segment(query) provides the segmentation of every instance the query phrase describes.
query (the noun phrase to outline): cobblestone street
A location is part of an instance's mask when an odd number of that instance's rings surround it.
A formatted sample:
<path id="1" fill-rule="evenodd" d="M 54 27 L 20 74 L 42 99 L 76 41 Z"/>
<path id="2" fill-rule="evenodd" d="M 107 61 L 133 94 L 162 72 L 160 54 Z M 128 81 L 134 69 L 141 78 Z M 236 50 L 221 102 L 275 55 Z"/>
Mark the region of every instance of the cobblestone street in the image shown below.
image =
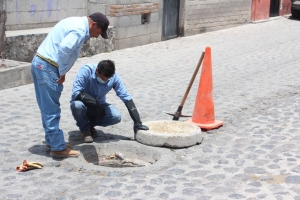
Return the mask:
<path id="1" fill-rule="evenodd" d="M 172 120 L 172 117 L 162 111 L 175 112 L 181 101 L 201 54 L 210 45 L 212 52 L 213 76 L 215 112 L 216 119 L 223 121 L 224 125 L 218 129 L 203 132 L 203 142 L 199 145 L 181 149 L 172 150 L 177 158 L 167 167 L 149 172 L 137 172 L 125 174 L 111 173 L 104 175 L 91 171 L 82 171 L 76 166 L 70 164 L 65 160 L 54 160 L 45 152 L 44 135 L 40 114 L 36 101 L 33 84 L 1 90 L 2 100 L 0 104 L 0 131 L 1 135 L 0 146 L 0 199 L 47 199 L 51 200 L 92 199 L 170 199 L 174 200 L 187 199 L 211 200 L 232 199 L 300 200 L 300 49 L 300 21 L 280 17 L 261 23 L 252 23 L 233 28 L 186 37 L 130 48 L 78 59 L 74 66 L 67 74 L 63 92 L 60 100 L 62 113 L 60 127 L 64 132 L 65 140 L 72 142 L 73 135 L 80 135 L 70 110 L 70 103 L 72 83 L 79 68 L 86 63 L 96 63 L 104 59 L 114 60 L 116 67 L 116 71 L 125 83 L 127 90 L 132 96 L 143 121 Z M 97 127 L 101 142 L 115 141 L 133 138 L 133 123 L 123 102 L 111 91 L 106 100 L 118 108 L 122 114 L 122 122 L 112 127 Z M 181 113 L 187 115 L 192 115 L 200 77 L 199 72 Z M 25 172 L 17 172 L 16 168 L 24 160 L 41 162 L 45 165 L 42 169 Z M 185 121 L 186 117 L 179 120 Z"/>

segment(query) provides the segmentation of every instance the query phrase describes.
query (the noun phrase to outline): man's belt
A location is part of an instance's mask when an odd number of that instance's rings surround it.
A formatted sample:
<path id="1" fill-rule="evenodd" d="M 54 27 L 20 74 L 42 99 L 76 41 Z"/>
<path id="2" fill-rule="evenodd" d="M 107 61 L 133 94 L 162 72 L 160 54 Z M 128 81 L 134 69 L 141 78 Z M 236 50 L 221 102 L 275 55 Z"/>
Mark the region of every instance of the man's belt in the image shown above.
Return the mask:
<path id="1" fill-rule="evenodd" d="M 41 55 L 37 53 L 36 55 L 43 60 L 47 62 L 57 68 L 59 68 L 57 63 L 49 59 L 44 57 Z"/>

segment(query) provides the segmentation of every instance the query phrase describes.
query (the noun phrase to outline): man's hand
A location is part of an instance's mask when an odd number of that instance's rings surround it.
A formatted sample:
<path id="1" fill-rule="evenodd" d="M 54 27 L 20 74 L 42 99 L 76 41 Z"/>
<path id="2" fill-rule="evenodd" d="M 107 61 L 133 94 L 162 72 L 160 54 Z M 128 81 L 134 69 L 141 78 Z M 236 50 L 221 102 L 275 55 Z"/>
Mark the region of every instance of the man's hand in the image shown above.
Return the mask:
<path id="1" fill-rule="evenodd" d="M 134 121 L 133 130 L 134 128 L 134 133 L 136 134 L 138 130 L 149 130 L 149 128 L 147 126 L 143 125 L 141 121 L 140 116 L 132 99 L 128 101 L 125 104 L 133 121 Z"/>
<path id="2" fill-rule="evenodd" d="M 56 81 L 58 84 L 62 84 L 65 80 L 65 75 L 61 75 L 63 76 L 59 76 L 61 77 Z"/>
<path id="3" fill-rule="evenodd" d="M 103 107 L 97 102 L 96 110 L 97 114 L 96 115 L 98 119 L 102 119 L 105 114 L 105 111 Z"/>
<path id="4" fill-rule="evenodd" d="M 133 130 L 134 128 L 134 133 L 136 134 L 138 130 L 149 130 L 149 128 L 141 123 L 134 123 Z"/>

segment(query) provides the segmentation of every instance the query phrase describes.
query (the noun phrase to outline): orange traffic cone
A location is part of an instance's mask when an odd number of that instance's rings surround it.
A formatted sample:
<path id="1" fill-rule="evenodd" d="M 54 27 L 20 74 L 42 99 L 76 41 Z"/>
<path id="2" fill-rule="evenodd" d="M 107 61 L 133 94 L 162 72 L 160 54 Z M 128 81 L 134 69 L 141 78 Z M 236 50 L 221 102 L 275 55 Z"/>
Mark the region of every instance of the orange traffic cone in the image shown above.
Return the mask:
<path id="1" fill-rule="evenodd" d="M 205 51 L 205 55 L 202 68 L 199 84 L 198 91 L 194 108 L 192 119 L 191 119 L 186 122 L 192 123 L 197 125 L 201 128 L 203 129 L 210 130 L 219 127 L 223 125 L 222 121 L 215 120 L 214 108 L 213 93 L 212 69 L 211 51 L 211 47 L 206 47 Z"/>

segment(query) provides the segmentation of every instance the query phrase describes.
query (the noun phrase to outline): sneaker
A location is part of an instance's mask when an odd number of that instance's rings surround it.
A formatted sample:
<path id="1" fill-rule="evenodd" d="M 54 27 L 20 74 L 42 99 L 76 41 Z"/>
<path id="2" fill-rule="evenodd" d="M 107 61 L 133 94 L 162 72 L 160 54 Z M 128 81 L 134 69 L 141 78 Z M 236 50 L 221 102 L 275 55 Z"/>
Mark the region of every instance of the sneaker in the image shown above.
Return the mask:
<path id="1" fill-rule="evenodd" d="M 66 147 L 64 150 L 60 151 L 52 151 L 50 152 L 50 156 L 54 158 L 63 158 L 74 157 L 78 157 L 80 155 L 79 151 L 70 149 L 71 148 Z"/>
<path id="2" fill-rule="evenodd" d="M 91 126 L 90 131 L 92 138 L 94 138 L 98 136 L 97 131 L 93 126 L 92 128 Z"/>
<path id="3" fill-rule="evenodd" d="M 50 145 L 46 145 L 45 147 L 45 151 L 48 152 L 52 151 L 51 150 L 51 149 Z M 66 142 L 66 147 L 70 148 L 71 150 L 72 148 L 71 144 L 67 143 Z"/>
<path id="4" fill-rule="evenodd" d="M 82 132 L 81 135 L 83 139 L 84 144 L 85 143 L 92 143 L 93 141 L 93 139 L 89 130 L 88 131 Z"/>

